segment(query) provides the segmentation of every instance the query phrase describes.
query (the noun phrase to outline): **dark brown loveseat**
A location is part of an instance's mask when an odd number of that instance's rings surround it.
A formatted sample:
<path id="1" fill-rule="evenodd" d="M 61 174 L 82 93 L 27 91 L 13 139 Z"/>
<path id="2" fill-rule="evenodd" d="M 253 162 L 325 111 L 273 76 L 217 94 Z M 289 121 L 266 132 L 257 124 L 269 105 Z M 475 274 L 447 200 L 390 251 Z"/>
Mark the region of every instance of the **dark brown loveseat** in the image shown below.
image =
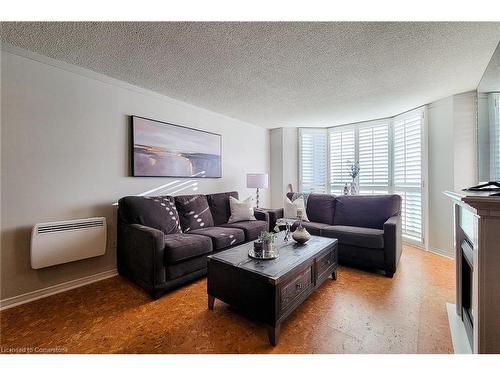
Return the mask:
<path id="1" fill-rule="evenodd" d="M 238 192 L 229 192 L 205 195 L 194 195 L 145 197 L 131 196 L 120 199 L 118 211 L 117 260 L 119 274 L 128 278 L 146 290 L 155 299 L 163 293 L 205 275 L 207 271 L 207 255 L 249 241 L 256 240 L 260 233 L 268 228 L 268 214 L 256 211 L 256 221 L 247 221 L 227 224 L 230 215 L 229 196 L 238 197 Z"/>
<path id="2" fill-rule="evenodd" d="M 337 238 L 339 245 L 338 255 L 340 264 L 357 266 L 363 268 L 383 270 L 388 277 L 392 277 L 396 270 L 402 251 L 401 204 L 401 197 L 397 195 L 374 195 L 338 196 L 327 194 L 310 194 L 307 198 L 306 212 L 310 222 L 302 222 L 303 226 L 313 235 Z M 265 211 L 270 217 L 270 226 L 272 227 L 278 218 L 283 217 L 283 209 Z M 288 198 L 292 199 L 294 193 L 287 193 Z"/>

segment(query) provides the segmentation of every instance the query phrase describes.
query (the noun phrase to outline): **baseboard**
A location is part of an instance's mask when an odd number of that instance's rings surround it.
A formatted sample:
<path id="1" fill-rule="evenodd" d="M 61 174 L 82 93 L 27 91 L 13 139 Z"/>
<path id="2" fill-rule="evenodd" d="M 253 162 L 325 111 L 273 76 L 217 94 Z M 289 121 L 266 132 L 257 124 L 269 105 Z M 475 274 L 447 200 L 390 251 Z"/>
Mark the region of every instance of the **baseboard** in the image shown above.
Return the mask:
<path id="1" fill-rule="evenodd" d="M 454 252 L 450 250 L 445 250 L 432 247 L 429 247 L 428 250 L 429 251 L 438 255 L 439 255 L 452 259 L 454 259 Z"/>
<path id="2" fill-rule="evenodd" d="M 55 285 L 45 288 L 20 295 L 0 300 L 0 310 L 6 309 L 40 299 L 69 290 L 74 289 L 89 284 L 115 276 L 118 274 L 117 269 L 111 269 L 113 270 L 106 271 L 93 275 Z"/>

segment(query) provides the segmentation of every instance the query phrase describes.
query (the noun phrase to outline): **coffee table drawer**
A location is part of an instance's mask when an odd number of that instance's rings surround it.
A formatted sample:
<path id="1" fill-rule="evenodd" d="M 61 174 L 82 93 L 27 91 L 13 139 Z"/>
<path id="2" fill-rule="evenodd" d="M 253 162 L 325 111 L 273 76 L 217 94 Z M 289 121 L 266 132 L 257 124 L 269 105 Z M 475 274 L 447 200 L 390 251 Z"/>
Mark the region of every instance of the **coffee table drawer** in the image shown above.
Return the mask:
<path id="1" fill-rule="evenodd" d="M 329 271 L 334 263 L 334 255 L 333 250 L 332 250 L 320 256 L 316 259 L 316 267 L 317 279 L 319 280 L 330 273 Z"/>
<path id="2" fill-rule="evenodd" d="M 300 294 L 311 287 L 313 283 L 313 275 L 312 266 L 307 268 L 303 271 L 295 278 L 291 281 L 287 283 L 281 288 L 280 299 L 280 306 L 282 311 L 295 301 L 296 298 L 300 296 Z"/>

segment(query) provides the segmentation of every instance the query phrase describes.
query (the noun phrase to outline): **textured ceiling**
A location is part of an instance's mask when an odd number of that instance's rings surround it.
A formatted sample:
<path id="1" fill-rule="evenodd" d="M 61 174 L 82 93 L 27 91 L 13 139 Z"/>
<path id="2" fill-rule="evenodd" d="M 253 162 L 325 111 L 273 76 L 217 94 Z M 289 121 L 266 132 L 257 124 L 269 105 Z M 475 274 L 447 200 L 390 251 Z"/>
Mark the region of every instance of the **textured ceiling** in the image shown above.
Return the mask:
<path id="1" fill-rule="evenodd" d="M 485 93 L 492 92 L 500 92 L 500 43 L 496 49 L 486 69 L 478 86 L 478 91 Z"/>
<path id="2" fill-rule="evenodd" d="M 2 23 L 2 40 L 13 45 L 92 70 L 171 97 L 264 127 L 294 126 L 326 126 L 378 118 L 393 115 L 452 94 L 475 89 L 500 38 L 500 23 L 239 23 L 34 23 Z"/>

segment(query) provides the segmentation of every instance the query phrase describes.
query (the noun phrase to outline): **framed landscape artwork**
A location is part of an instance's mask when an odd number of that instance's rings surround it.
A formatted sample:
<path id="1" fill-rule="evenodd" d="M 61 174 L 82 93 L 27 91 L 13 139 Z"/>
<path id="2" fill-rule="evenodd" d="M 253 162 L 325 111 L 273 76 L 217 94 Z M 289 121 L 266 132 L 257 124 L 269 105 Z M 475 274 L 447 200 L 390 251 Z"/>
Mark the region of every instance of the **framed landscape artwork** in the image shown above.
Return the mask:
<path id="1" fill-rule="evenodd" d="M 222 139 L 221 135 L 140 117 L 132 115 L 132 142 L 133 146 L 132 155 L 132 175 L 143 177 L 175 177 L 218 178 L 222 177 L 221 143 Z"/>

